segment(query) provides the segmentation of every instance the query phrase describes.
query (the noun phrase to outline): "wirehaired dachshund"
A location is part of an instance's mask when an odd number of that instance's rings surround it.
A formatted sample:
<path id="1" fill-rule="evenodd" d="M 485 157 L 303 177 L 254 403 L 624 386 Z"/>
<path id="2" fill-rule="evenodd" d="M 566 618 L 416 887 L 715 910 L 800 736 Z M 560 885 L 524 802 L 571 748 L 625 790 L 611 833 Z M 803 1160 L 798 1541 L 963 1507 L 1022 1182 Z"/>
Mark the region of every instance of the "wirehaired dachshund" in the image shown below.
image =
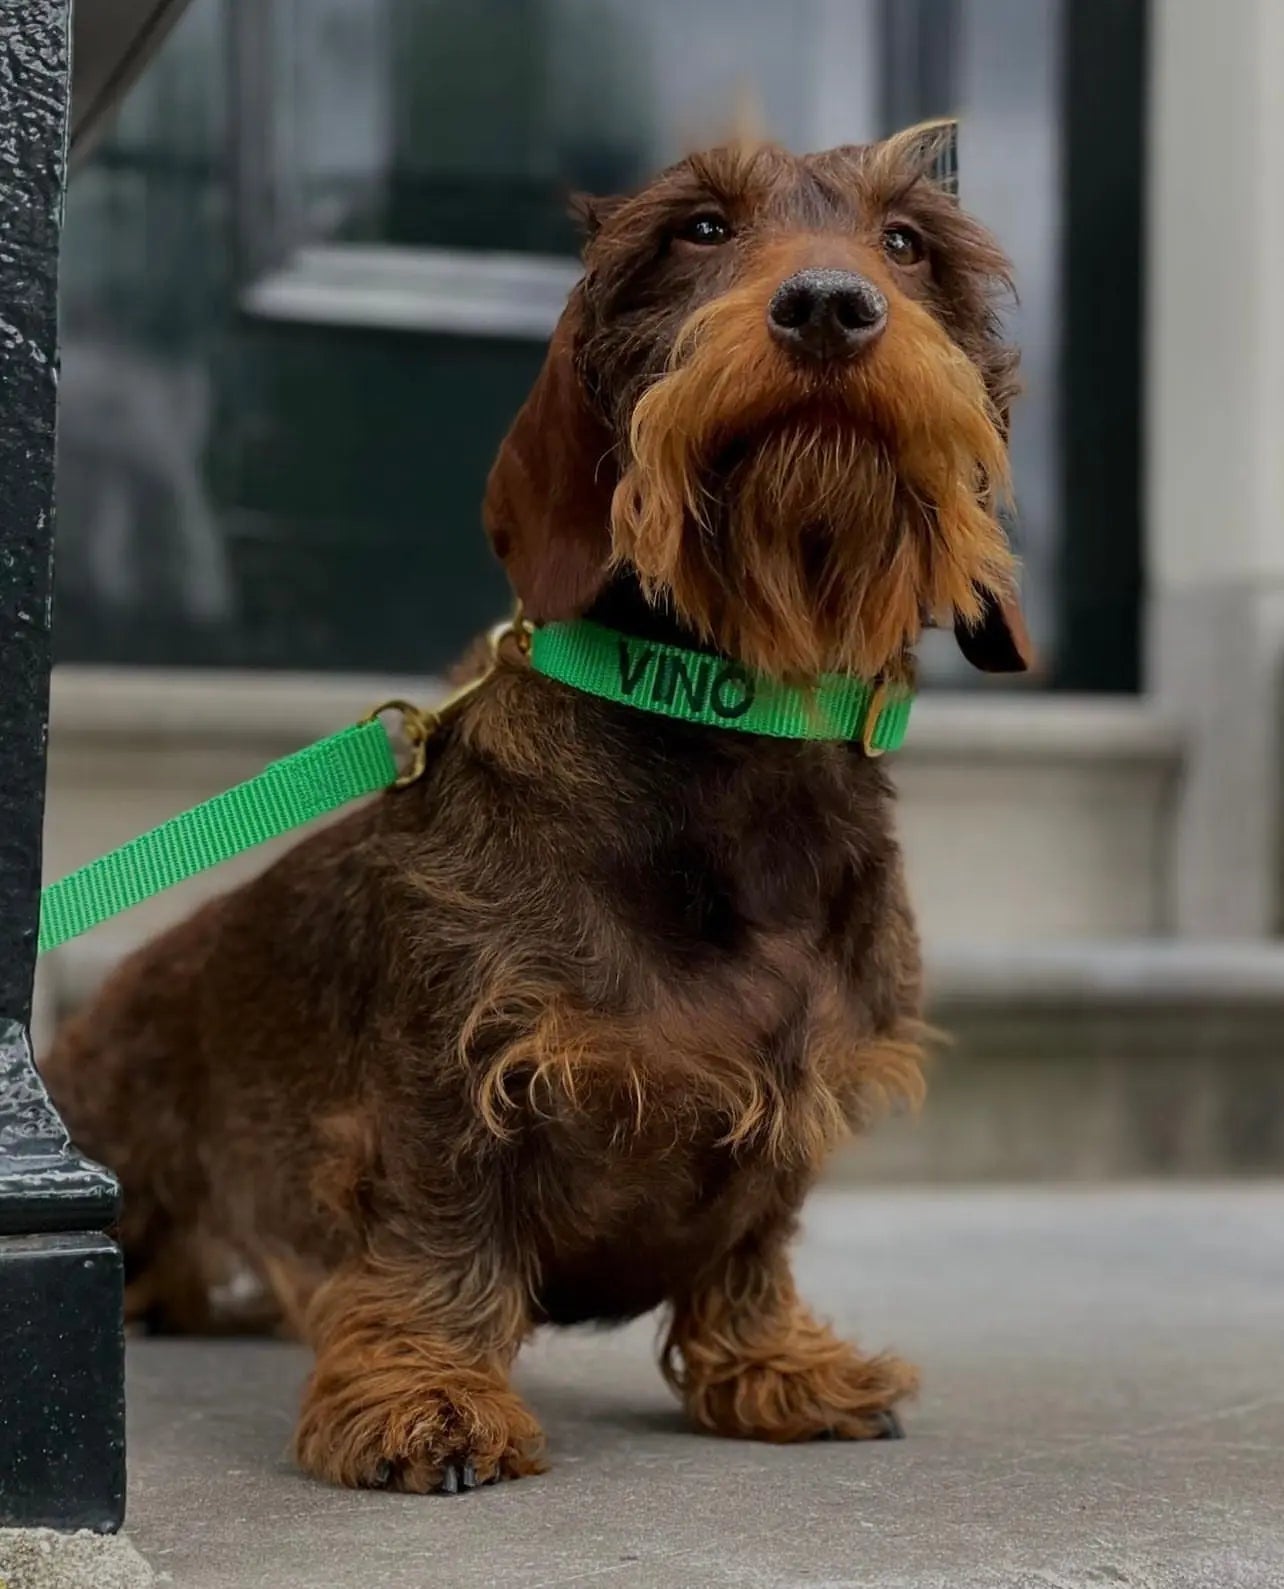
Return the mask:
<path id="1" fill-rule="evenodd" d="M 866 1355 L 814 1317 L 794 1287 L 789 1251 L 801 1204 L 834 1146 L 889 1104 L 921 1095 L 920 956 L 893 825 L 891 785 L 866 736 L 781 738 L 634 709 L 539 672 L 517 627 L 492 669 L 432 737 L 422 777 L 355 810 L 135 954 L 56 1038 L 43 1072 L 80 1145 L 120 1175 L 130 1315 L 164 1331 L 220 1329 L 229 1277 L 252 1270 L 274 1317 L 315 1351 L 294 1445 L 305 1471 L 341 1485 L 447 1492 L 542 1470 L 543 1434 L 509 1377 L 520 1346 L 539 1325 L 623 1321 L 663 1307 L 662 1371 L 698 1429 L 777 1442 L 894 1436 L 917 1373 L 896 1355 Z M 585 267 L 487 482 L 485 524 L 532 628 L 585 620 L 640 644 L 682 646 L 804 695 L 826 674 L 908 688 L 923 627 L 947 623 L 977 667 L 1015 672 L 1028 660 L 1002 512 L 1016 360 L 995 315 L 1009 272 L 1001 250 L 935 173 L 948 126 L 797 158 L 776 146 L 724 147 L 682 160 L 632 196 L 581 202 Z"/>

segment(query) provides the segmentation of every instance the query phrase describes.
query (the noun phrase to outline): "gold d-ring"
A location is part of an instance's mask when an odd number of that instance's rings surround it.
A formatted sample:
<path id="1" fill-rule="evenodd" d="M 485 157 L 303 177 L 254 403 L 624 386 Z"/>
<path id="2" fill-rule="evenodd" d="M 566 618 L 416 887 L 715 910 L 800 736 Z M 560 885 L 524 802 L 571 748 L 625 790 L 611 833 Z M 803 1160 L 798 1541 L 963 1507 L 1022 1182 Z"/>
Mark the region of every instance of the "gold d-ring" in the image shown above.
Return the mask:
<path id="1" fill-rule="evenodd" d="M 532 626 L 525 617 L 523 606 L 520 601 L 516 603 L 512 617 L 494 627 L 489 635 L 493 662 L 498 662 L 501 648 L 504 641 L 511 638 L 515 643 L 520 654 L 524 657 L 529 655 L 531 644 Z"/>
<path id="2" fill-rule="evenodd" d="M 436 713 L 426 712 L 405 700 L 394 698 L 383 702 L 365 715 L 361 721 L 368 724 L 388 712 L 397 712 L 401 718 L 403 734 L 411 750 L 410 765 L 393 783 L 393 788 L 404 788 L 417 781 L 422 775 L 426 767 L 427 743 L 438 726 L 439 720 Z"/>

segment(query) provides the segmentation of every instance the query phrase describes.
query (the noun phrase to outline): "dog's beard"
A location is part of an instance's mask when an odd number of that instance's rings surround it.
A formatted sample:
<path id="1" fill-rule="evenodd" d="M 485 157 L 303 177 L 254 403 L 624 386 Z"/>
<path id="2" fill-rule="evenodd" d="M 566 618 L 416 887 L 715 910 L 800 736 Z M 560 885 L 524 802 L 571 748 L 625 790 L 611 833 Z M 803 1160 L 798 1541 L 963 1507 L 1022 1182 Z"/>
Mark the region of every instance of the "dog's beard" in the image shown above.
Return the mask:
<path id="1" fill-rule="evenodd" d="M 802 368 L 775 347 L 766 332 L 764 287 L 757 282 L 729 293 L 693 315 L 678 340 L 669 371 L 643 394 L 632 413 L 630 462 L 615 494 L 612 518 L 615 557 L 633 566 L 651 599 L 667 598 L 698 635 L 747 665 L 777 677 L 805 680 L 827 671 L 867 675 L 898 672 L 926 621 L 978 620 L 986 592 L 1004 594 L 1013 586 L 1013 560 L 995 511 L 1008 482 L 1005 444 L 980 374 L 924 308 L 901 297 L 883 339 L 863 356 L 834 370 Z"/>

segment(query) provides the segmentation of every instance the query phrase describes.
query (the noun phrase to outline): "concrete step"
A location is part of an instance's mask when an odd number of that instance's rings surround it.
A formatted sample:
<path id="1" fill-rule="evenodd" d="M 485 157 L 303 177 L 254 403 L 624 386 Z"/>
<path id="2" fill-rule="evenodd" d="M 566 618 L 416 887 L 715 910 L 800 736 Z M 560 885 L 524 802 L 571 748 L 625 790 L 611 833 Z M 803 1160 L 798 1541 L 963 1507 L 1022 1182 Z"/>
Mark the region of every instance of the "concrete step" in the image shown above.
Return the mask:
<path id="1" fill-rule="evenodd" d="M 307 1357 L 299 1347 L 269 1342 L 136 1341 L 130 1351 L 130 1536 L 154 1569 L 179 1589 L 539 1589 L 580 1584 L 626 1589 L 1277 1589 L 1284 1583 L 1284 1382 L 1284 1183 L 1275 1186 L 830 1192 L 812 1200 L 798 1257 L 799 1284 L 821 1313 L 870 1349 L 892 1345 L 922 1366 L 925 1386 L 902 1443 L 774 1448 L 691 1435 L 654 1369 L 652 1320 L 613 1333 L 575 1332 L 538 1340 L 521 1360 L 518 1380 L 551 1436 L 548 1475 L 451 1499 L 335 1491 L 301 1478 L 285 1455 Z"/>
<path id="2" fill-rule="evenodd" d="M 950 1040 L 931 1067 L 927 1105 L 920 1115 L 886 1122 L 843 1153 L 833 1169 L 837 1178 L 875 1181 L 1076 1180 L 1133 1177 L 1284 1173 L 1284 947 L 1273 944 L 1204 944 L 1157 939 L 1015 945 L 940 946 L 928 956 L 931 1017 Z"/>

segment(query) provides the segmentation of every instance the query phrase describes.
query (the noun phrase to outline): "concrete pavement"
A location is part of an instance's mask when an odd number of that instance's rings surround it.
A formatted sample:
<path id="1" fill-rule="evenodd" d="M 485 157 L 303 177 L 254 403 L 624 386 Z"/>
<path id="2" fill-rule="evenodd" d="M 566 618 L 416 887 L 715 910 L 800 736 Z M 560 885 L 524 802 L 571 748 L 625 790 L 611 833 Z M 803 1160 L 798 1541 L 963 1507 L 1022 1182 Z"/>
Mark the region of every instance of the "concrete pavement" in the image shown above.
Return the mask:
<path id="1" fill-rule="evenodd" d="M 297 1347 L 260 1342 L 141 1341 L 132 1346 L 130 1535 L 159 1575 L 181 1589 L 547 1589 L 565 1584 L 625 1589 L 1282 1589 L 1284 1585 L 1284 1186 L 1152 1189 L 829 1192 L 814 1198 L 798 1260 L 801 1283 L 820 1309 L 869 1347 L 893 1345 L 923 1365 L 925 1387 L 903 1443 L 775 1449 L 688 1434 L 652 1365 L 652 1320 L 606 1336 L 579 1332 L 535 1343 L 519 1377 L 549 1432 L 553 1469 L 546 1477 L 448 1499 L 327 1490 L 296 1475 L 284 1454 L 306 1358 Z"/>

